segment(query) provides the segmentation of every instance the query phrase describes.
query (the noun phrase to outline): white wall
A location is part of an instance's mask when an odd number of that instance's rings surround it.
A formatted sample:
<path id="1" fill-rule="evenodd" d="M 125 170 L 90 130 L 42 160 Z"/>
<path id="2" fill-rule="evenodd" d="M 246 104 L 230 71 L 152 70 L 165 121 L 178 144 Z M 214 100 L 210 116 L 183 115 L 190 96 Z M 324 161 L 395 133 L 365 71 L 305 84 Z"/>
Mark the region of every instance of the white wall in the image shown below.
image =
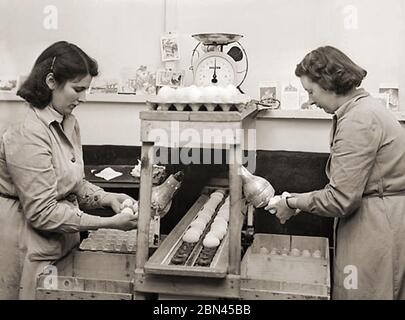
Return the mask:
<path id="1" fill-rule="evenodd" d="M 198 42 L 190 36 L 195 33 L 212 32 L 240 33 L 244 35 L 241 41 L 247 52 L 249 60 L 249 74 L 242 88 L 253 98 L 258 98 L 258 86 L 263 81 L 276 81 L 280 84 L 295 80 L 294 67 L 308 51 L 320 45 L 331 44 L 344 50 L 369 72 L 364 86 L 373 93 L 381 82 L 399 82 L 402 107 L 405 111 L 405 41 L 405 2 L 401 0 L 267 0 L 88 0 L 84 1 L 74 0 L 0 0 L 0 75 L 28 74 L 36 57 L 49 44 L 61 39 L 76 43 L 99 61 L 101 77 L 118 77 L 121 67 L 147 65 L 150 70 L 161 68 L 159 40 L 164 31 L 173 31 L 179 33 L 181 61 L 176 64 L 187 71 L 187 84 L 191 83 L 190 59 L 192 50 Z M 76 111 L 82 130 L 83 144 L 96 144 L 139 145 L 139 111 L 147 107 L 142 104 L 88 102 Z M 257 137 L 258 149 L 328 152 L 329 120 L 294 119 L 290 120 L 268 118 L 257 121 Z M 0 129 L 12 120 L 20 102 L 0 101 Z M 58 10 L 58 30 L 46 30 L 43 25 L 46 15 L 43 11 L 46 5 L 54 5 Z M 355 21 L 351 20 L 353 12 L 357 12 Z M 357 27 L 351 29 L 347 25 Z"/>

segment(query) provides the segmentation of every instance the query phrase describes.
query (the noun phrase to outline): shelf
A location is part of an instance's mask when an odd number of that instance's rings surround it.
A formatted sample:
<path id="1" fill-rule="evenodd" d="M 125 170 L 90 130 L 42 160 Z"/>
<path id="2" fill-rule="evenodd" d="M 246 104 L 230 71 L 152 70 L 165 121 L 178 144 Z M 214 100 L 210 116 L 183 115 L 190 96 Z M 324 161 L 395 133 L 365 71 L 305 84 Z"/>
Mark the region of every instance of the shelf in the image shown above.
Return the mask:
<path id="1" fill-rule="evenodd" d="M 134 177 L 130 173 L 134 167 L 129 165 L 84 165 L 85 176 L 86 180 L 99 186 L 103 188 L 131 188 L 135 189 L 139 188 L 140 181 L 140 177 Z M 102 178 L 93 175 L 109 167 L 118 172 L 124 173 L 122 175 L 117 177 L 110 180 L 106 180 Z M 164 180 L 165 176 L 153 177 L 153 185 L 158 185 Z"/>
<path id="2" fill-rule="evenodd" d="M 86 101 L 89 102 L 112 103 L 144 103 L 152 97 L 155 96 L 140 95 L 122 94 L 86 94 Z M 24 100 L 18 96 L 17 96 L 15 92 L 0 92 L 0 101 L 19 101 L 23 102 Z"/>
<path id="3" fill-rule="evenodd" d="M 256 118 L 259 119 L 267 119 L 271 118 L 278 119 L 298 119 L 319 120 L 331 120 L 333 115 L 328 114 L 323 111 L 319 110 L 264 110 L 259 112 Z M 405 121 L 405 111 L 398 111 L 393 113 L 400 122 Z"/>
<path id="4" fill-rule="evenodd" d="M 293 119 L 324 119 L 328 120 L 332 119 L 332 116 L 320 110 L 263 110 L 258 113 L 257 118 L 262 119 L 270 118 Z"/>

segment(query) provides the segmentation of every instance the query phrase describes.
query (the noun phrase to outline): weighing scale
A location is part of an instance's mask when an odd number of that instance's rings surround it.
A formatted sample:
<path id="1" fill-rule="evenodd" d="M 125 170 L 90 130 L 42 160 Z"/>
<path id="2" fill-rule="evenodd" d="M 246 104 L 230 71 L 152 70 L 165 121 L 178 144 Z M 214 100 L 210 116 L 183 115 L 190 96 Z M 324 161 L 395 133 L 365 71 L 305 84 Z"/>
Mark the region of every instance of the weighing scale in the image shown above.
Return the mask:
<path id="1" fill-rule="evenodd" d="M 248 58 L 245 50 L 239 41 L 244 36 L 239 34 L 217 33 L 204 33 L 191 35 L 199 42 L 193 50 L 190 69 L 193 73 L 195 86 L 217 86 L 226 87 L 229 85 L 234 85 L 243 93 L 240 87 L 246 78 L 248 70 Z"/>

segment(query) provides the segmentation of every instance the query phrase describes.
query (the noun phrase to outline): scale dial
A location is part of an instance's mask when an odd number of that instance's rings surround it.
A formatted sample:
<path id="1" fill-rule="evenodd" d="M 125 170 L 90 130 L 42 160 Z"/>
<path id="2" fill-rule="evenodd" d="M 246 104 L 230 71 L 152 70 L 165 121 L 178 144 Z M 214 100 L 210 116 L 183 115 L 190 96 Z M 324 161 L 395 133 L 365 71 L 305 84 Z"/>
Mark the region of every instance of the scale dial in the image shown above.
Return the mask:
<path id="1" fill-rule="evenodd" d="M 198 86 L 213 86 L 213 85 L 225 87 L 230 84 L 236 85 L 236 69 L 235 64 L 231 58 L 228 55 L 221 52 L 211 52 L 206 54 L 200 58 L 196 65 L 194 76 L 194 84 Z"/>

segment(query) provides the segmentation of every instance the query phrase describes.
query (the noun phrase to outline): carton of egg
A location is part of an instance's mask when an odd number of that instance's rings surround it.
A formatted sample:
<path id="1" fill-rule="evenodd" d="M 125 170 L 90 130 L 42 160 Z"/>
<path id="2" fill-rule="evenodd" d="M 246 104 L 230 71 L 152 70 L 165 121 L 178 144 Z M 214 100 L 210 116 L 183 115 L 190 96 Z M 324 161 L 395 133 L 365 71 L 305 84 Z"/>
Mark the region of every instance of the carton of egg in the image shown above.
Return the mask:
<path id="1" fill-rule="evenodd" d="M 311 251 L 307 249 L 303 249 L 302 251 L 297 248 L 293 248 L 290 250 L 286 248 L 284 248 L 280 249 L 275 247 L 270 250 L 269 254 L 272 255 L 290 256 L 297 257 L 305 257 L 309 258 L 310 257 L 319 259 L 322 258 L 322 254 L 320 250 L 319 249 L 315 250 L 311 253 Z M 265 247 L 261 247 L 259 250 L 259 253 L 264 254 L 265 254 L 265 249 L 261 249 Z"/>

